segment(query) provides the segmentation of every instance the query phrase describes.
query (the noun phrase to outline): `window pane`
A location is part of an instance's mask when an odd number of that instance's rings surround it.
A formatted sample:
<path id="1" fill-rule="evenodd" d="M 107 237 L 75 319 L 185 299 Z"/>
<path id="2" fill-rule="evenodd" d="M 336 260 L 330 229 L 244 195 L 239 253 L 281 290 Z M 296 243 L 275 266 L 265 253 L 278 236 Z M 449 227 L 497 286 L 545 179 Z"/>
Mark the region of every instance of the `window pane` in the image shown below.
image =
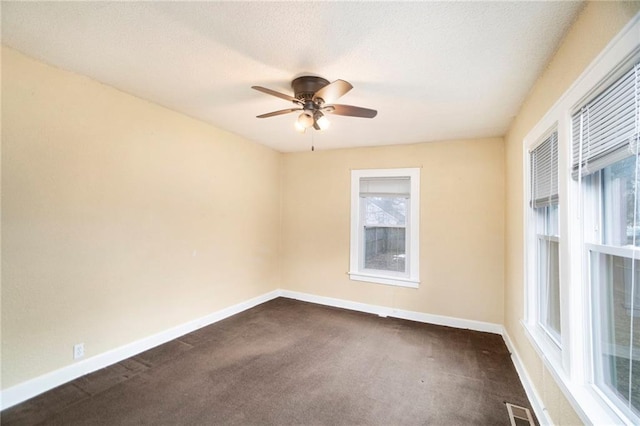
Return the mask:
<path id="1" fill-rule="evenodd" d="M 537 255 L 539 304 L 539 323 L 548 332 L 558 345 L 560 345 L 561 326 L 560 311 L 559 253 L 559 243 L 548 237 L 558 238 L 558 204 L 542 207 L 536 208 L 536 232 L 538 236 L 538 251 Z"/>
<path id="2" fill-rule="evenodd" d="M 364 204 L 365 217 L 364 222 L 365 226 L 406 226 L 407 204 L 407 199 L 403 197 L 364 197 Z"/>
<path id="3" fill-rule="evenodd" d="M 559 207 L 556 203 L 556 205 L 552 205 L 546 208 L 547 212 L 547 235 L 558 236 L 559 234 L 558 217 L 558 213 Z"/>
<path id="4" fill-rule="evenodd" d="M 634 218 L 640 213 L 637 209 L 635 193 L 636 185 L 636 156 L 631 156 L 604 169 L 603 177 L 604 199 L 604 244 L 618 246 L 633 245 L 640 246 L 640 218 Z"/>
<path id="5" fill-rule="evenodd" d="M 559 246 L 558 242 L 540 238 L 539 241 L 539 287 L 541 292 L 540 299 L 540 320 L 545 329 L 551 334 L 558 344 L 560 344 L 561 327 L 560 310 L 559 260 Z"/>
<path id="6" fill-rule="evenodd" d="M 406 251 L 405 228 L 387 227 L 380 227 L 376 226 L 372 227 L 367 226 L 365 229 L 365 254 L 364 265 L 365 269 L 373 269 L 398 272 L 406 272 Z"/>
<path id="7" fill-rule="evenodd" d="M 597 328 L 596 355 L 601 361 L 598 385 L 611 394 L 620 406 L 628 409 L 636 415 L 640 415 L 640 310 L 638 292 L 640 292 L 640 261 L 618 256 L 593 252 L 592 259 L 592 274 L 594 281 L 594 304 Z"/>
<path id="8" fill-rule="evenodd" d="M 537 218 L 536 229 L 536 233 L 539 235 L 558 236 L 558 204 L 544 207 L 537 208 L 535 209 Z"/>

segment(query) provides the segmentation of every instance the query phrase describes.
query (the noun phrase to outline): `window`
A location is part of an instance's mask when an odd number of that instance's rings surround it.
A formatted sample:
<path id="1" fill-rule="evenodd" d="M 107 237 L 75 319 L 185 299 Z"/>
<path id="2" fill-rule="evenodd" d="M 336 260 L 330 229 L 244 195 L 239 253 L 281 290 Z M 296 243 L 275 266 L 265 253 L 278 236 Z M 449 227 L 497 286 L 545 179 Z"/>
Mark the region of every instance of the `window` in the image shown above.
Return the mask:
<path id="1" fill-rule="evenodd" d="M 537 289 L 537 322 L 556 346 L 561 347 L 560 287 L 559 258 L 558 206 L 559 202 L 558 191 L 558 132 L 555 130 L 530 152 L 531 212 L 533 225 L 532 232 L 536 241 L 536 248 L 532 251 L 530 260 L 535 277 L 535 285 Z"/>
<path id="2" fill-rule="evenodd" d="M 413 168 L 401 169 L 353 170 L 351 177 L 351 243 L 350 276 L 353 280 L 410 287 L 419 287 L 419 246 L 418 242 L 419 230 L 419 169 Z"/>
<path id="3" fill-rule="evenodd" d="M 640 64 L 636 64 L 573 115 L 573 175 L 580 181 L 585 200 L 583 213 L 586 218 L 583 229 L 588 268 L 586 272 L 590 285 L 593 304 L 593 338 L 594 382 L 616 407 L 635 422 L 640 422 L 640 310 L 640 227 L 638 157 L 639 120 Z"/>
<path id="4" fill-rule="evenodd" d="M 640 164 L 638 152 L 640 140 L 640 19 L 639 13 L 591 64 L 524 139 L 523 161 L 528 197 L 524 198 L 526 284 L 524 328 L 526 334 L 563 392 L 585 424 L 640 424 Z"/>

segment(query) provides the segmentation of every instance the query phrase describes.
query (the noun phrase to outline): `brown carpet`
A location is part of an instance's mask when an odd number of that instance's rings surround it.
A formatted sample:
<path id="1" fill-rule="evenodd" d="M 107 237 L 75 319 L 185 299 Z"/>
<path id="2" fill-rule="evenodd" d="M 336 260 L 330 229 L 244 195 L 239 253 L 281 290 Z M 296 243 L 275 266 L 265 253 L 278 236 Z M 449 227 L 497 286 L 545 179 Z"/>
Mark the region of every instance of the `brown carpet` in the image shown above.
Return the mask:
<path id="1" fill-rule="evenodd" d="M 74 425 L 169 424 L 192 425 L 233 424 L 280 425 L 510 425 L 504 401 L 531 408 L 502 338 L 497 335 L 393 319 L 279 298 L 69 383 L 2 412 L 2 425 L 26 425 L 41 424 Z"/>

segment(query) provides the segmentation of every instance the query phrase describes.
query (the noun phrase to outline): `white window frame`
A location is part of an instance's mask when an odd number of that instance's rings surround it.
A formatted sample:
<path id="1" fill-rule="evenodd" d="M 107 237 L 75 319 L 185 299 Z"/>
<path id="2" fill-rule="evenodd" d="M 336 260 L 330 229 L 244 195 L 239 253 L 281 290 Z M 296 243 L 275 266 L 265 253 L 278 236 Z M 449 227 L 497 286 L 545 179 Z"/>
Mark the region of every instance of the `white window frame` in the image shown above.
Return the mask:
<path id="1" fill-rule="evenodd" d="M 583 211 L 583 205 L 590 202 L 581 191 L 581 181 L 575 182 L 572 177 L 571 156 L 571 117 L 573 112 L 591 96 L 603 89 L 640 56 L 640 14 L 637 14 L 608 45 L 529 133 L 523 141 L 523 194 L 529 194 L 530 187 L 529 152 L 553 126 L 557 125 L 558 131 L 559 184 L 558 191 L 562 206 L 559 219 L 560 251 L 559 250 L 561 297 L 561 350 L 555 345 L 550 343 L 548 337 L 538 325 L 538 314 L 536 278 L 530 263 L 531 250 L 537 250 L 528 197 L 523 198 L 524 263 L 527 267 L 525 274 L 525 313 L 522 323 L 525 333 L 565 396 L 585 424 L 633 424 L 633 420 L 620 410 L 615 405 L 602 391 L 595 386 L 594 343 L 591 335 L 594 330 L 591 295 L 587 270 L 589 266 L 588 252 L 583 233 L 583 226 L 597 220 L 589 210 Z"/>
<path id="2" fill-rule="evenodd" d="M 527 257 L 526 262 L 528 274 L 528 292 L 529 308 L 527 317 L 528 328 L 535 334 L 537 339 L 556 363 L 561 362 L 561 350 L 562 344 L 561 335 L 550 329 L 542 318 L 542 313 L 548 309 L 548 299 L 545 295 L 547 283 L 543 283 L 541 279 L 542 265 L 540 254 L 541 241 L 560 243 L 561 237 L 561 228 L 559 221 L 554 235 L 549 231 L 545 233 L 540 233 L 540 222 L 546 222 L 548 211 L 543 212 L 539 210 L 545 207 L 536 208 L 529 204 L 533 198 L 533 188 L 531 164 L 531 158 L 534 150 L 548 139 L 554 132 L 558 131 L 557 123 L 554 124 L 538 138 L 526 147 L 527 162 L 526 179 L 527 197 L 525 235 Z M 558 221 L 562 211 L 561 203 L 558 203 Z M 560 279 L 562 281 L 562 265 L 559 261 Z M 559 155 L 560 149 L 558 145 L 556 155 Z M 562 316 L 562 305 L 560 305 L 560 311 Z"/>
<path id="3" fill-rule="evenodd" d="M 558 164 L 560 170 L 564 160 L 560 140 L 560 130 L 558 122 L 553 121 L 549 123 L 544 130 L 530 133 L 525 140 L 524 153 L 525 217 L 525 256 L 526 274 L 525 315 L 524 324 L 528 333 L 536 342 L 548 361 L 558 368 L 562 368 L 562 356 L 563 338 L 565 327 L 564 308 L 562 302 L 564 298 L 562 281 L 564 276 L 563 272 L 562 252 L 565 224 L 561 222 L 565 199 L 562 188 L 562 179 L 558 176 L 560 180 L 558 190 L 562 206 L 558 205 L 558 227 L 556 235 L 544 235 L 539 233 L 538 221 L 543 220 L 539 215 L 539 211 L 529 204 L 532 197 L 532 182 L 531 157 L 533 150 L 547 139 L 553 132 L 558 131 Z M 539 258 L 540 240 L 559 242 L 560 294 L 561 334 L 557 336 L 552 335 L 545 325 L 541 315 L 544 305 L 548 302 L 542 298 L 544 291 L 541 287 L 540 272 L 541 267 Z"/>
<path id="4" fill-rule="evenodd" d="M 592 299 L 603 299 L 602 289 L 595 282 L 604 280 L 603 275 L 609 273 L 604 263 L 604 259 L 593 261 L 593 255 L 610 255 L 623 258 L 640 260 L 640 247 L 611 245 L 605 242 L 605 218 L 604 206 L 603 169 L 588 176 L 589 182 L 585 189 L 584 202 L 588 209 L 589 213 L 584 219 L 585 231 L 590 230 L 585 237 L 583 253 L 585 257 L 584 273 L 588 280 Z M 591 346 L 591 350 L 593 369 L 591 377 L 595 392 L 603 398 L 610 407 L 628 424 L 638 424 L 637 416 L 617 398 L 604 382 L 605 371 L 609 371 L 609 366 L 595 363 L 596 354 L 605 353 L 612 354 L 617 352 L 621 347 L 604 344 L 602 335 L 608 333 L 603 325 L 601 316 L 594 314 L 592 320 L 592 328 L 589 332 L 594 336 Z M 593 280 L 595 276 L 599 276 L 598 280 Z"/>
<path id="5" fill-rule="evenodd" d="M 349 275 L 352 280 L 414 288 L 418 288 L 420 283 L 419 274 L 420 197 L 420 168 L 397 168 L 395 169 L 363 169 L 351 171 L 351 225 L 350 266 Z M 364 251 L 363 234 L 361 230 L 365 228 L 362 222 L 364 217 L 360 198 L 360 186 L 361 178 L 398 178 L 407 176 L 410 180 L 410 189 L 406 231 L 407 246 L 406 261 L 406 274 L 401 274 L 389 271 L 365 269 L 363 259 Z"/>

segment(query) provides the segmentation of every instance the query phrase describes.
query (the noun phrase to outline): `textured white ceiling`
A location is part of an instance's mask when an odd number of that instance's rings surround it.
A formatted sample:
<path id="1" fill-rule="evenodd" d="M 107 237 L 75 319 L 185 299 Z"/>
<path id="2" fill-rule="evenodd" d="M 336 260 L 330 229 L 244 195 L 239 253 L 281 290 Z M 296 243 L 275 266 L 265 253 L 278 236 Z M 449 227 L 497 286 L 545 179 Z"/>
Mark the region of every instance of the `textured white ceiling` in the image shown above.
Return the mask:
<path id="1" fill-rule="evenodd" d="M 284 152 L 309 150 L 312 135 L 317 149 L 413 143 L 464 138 L 502 136 L 535 81 L 583 5 L 579 2 L 16 2 L 2 1 L 2 42 L 37 59 L 76 72 Z M 300 134 L 294 130 L 295 113 L 261 120 L 255 115 L 293 106 L 289 102 L 249 89 L 254 84 L 291 94 L 290 80 L 306 73 L 350 81 L 355 87 L 338 102 L 379 110 L 375 119 L 330 116 L 331 129 Z"/>

